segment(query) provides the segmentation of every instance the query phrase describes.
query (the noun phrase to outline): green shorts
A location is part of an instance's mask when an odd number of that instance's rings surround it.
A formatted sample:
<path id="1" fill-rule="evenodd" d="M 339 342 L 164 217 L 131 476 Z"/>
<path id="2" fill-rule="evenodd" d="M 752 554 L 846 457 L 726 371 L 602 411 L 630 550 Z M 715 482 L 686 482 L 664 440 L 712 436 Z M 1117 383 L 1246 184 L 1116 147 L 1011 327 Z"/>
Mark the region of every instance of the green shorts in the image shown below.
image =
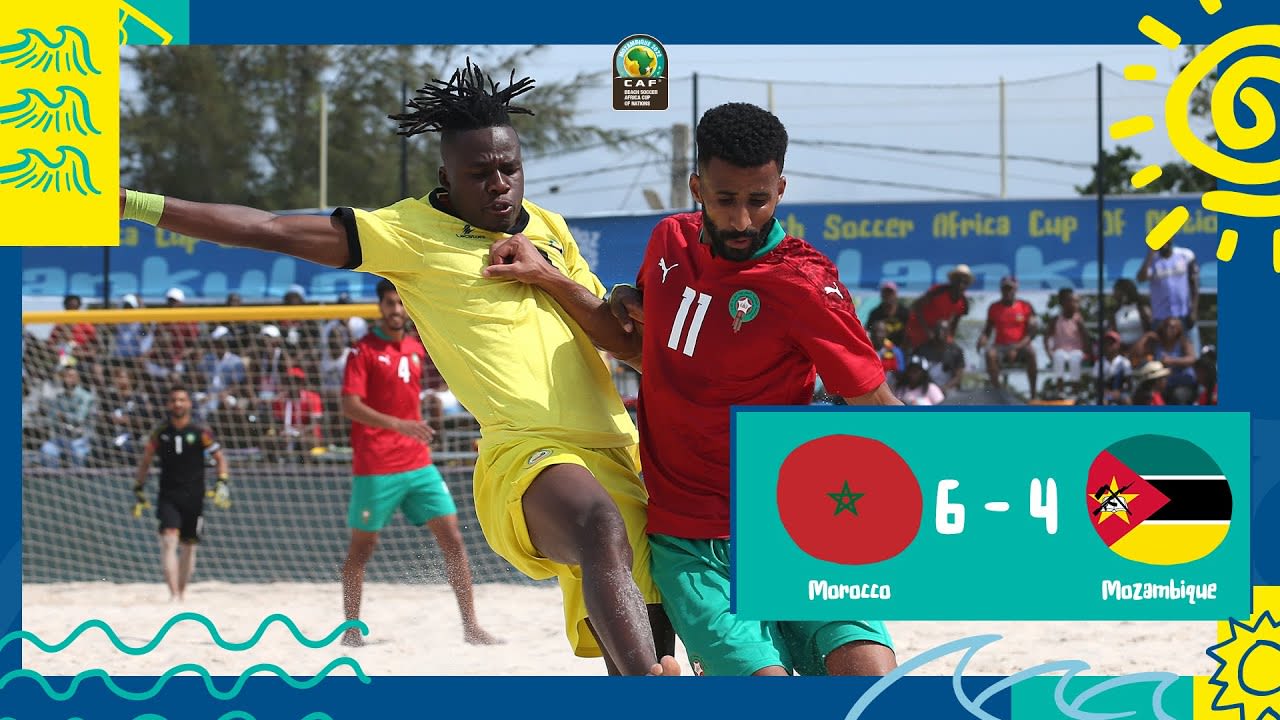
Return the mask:
<path id="1" fill-rule="evenodd" d="M 378 532 L 390 521 L 397 508 L 401 509 L 410 525 L 419 526 L 434 518 L 456 513 L 456 506 L 439 470 L 432 464 L 418 469 L 385 475 L 354 476 L 348 518 L 349 528 L 370 532 Z"/>
<path id="2" fill-rule="evenodd" d="M 652 574 L 662 594 L 664 608 L 686 648 L 695 674 L 734 676 L 745 676 L 770 666 L 780 666 L 803 675 L 827 675 L 825 657 L 837 648 L 854 641 L 872 641 L 893 649 L 892 640 L 881 621 L 808 621 L 763 622 L 742 620 L 730 612 L 729 540 L 725 539 L 696 540 L 651 534 Z"/>

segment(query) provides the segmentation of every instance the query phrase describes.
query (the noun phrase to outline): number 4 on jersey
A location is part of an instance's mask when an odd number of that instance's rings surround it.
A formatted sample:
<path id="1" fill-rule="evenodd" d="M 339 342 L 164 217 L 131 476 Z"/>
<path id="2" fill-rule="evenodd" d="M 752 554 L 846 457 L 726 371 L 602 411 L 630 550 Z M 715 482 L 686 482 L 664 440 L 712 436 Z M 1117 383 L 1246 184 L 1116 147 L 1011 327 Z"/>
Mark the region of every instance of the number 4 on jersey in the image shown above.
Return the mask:
<path id="1" fill-rule="evenodd" d="M 411 379 L 408 356 L 401 356 L 398 366 L 397 374 L 405 384 L 410 383 Z"/>

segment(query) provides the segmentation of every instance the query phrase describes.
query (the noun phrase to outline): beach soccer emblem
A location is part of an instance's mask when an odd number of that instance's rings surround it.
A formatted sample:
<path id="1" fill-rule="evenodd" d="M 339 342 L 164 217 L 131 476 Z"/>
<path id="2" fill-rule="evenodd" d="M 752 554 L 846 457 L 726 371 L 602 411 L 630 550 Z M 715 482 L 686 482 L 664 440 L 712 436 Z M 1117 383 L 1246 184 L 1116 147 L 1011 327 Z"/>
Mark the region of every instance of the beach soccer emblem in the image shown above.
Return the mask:
<path id="1" fill-rule="evenodd" d="M 613 106 L 615 110 L 668 110 L 667 59 L 665 50 L 660 42 L 648 35 L 633 35 L 623 40 L 615 49 L 613 60 Z"/>

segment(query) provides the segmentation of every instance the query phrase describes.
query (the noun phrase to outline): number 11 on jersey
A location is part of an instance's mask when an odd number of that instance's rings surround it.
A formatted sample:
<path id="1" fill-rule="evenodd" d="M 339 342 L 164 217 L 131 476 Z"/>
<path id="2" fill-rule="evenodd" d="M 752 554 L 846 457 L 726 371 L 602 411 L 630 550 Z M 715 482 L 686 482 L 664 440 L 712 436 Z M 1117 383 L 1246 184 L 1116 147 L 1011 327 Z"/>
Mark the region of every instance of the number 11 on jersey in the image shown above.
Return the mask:
<path id="1" fill-rule="evenodd" d="M 683 354 L 691 357 L 694 353 L 698 336 L 712 297 L 704 293 L 698 293 L 690 287 L 686 287 L 683 294 L 682 301 L 674 320 L 668 343 L 668 347 L 673 350 L 679 349 L 679 343 L 682 332 L 691 307 L 696 297 L 698 304 L 684 341 Z"/>

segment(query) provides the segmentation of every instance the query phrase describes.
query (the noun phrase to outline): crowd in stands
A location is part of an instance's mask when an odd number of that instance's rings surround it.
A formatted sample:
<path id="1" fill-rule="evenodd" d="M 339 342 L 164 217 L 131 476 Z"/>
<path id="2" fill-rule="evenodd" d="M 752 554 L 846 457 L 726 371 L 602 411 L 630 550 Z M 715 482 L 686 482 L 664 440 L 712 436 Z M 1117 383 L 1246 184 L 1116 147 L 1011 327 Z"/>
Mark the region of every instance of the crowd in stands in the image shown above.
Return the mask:
<path id="1" fill-rule="evenodd" d="M 1072 288 L 1062 288 L 1050 297 L 1043 315 L 1019 295 L 1019 280 L 1011 275 L 1000 279 L 1000 298 L 986 307 L 984 324 L 974 346 L 976 365 L 985 369 L 985 385 L 994 388 L 1006 387 L 1009 372 L 1026 373 L 1028 402 L 1097 403 L 1100 371 L 1104 405 L 1213 405 L 1217 403 L 1217 347 L 1199 343 L 1199 271 L 1193 252 L 1171 244 L 1148 254 L 1135 279 L 1117 279 L 1109 297 L 1081 296 Z M 868 334 L 881 357 L 891 386 L 905 405 L 934 405 L 942 403 L 966 382 L 967 352 L 956 340 L 960 320 L 977 312 L 967 292 L 974 281 L 974 272 L 964 263 L 949 271 L 947 282 L 934 285 L 909 303 L 900 297 L 898 287 L 892 280 L 880 283 L 880 302 L 866 316 Z M 814 399 L 819 402 L 839 402 L 825 395 L 819 383 Z M 1146 284 L 1149 294 L 1139 292 L 1139 283 Z M 1084 299 L 1092 302 L 1088 317 Z"/>
<path id="2" fill-rule="evenodd" d="M 229 449 L 255 450 L 270 459 L 319 457 L 347 443 L 348 422 L 342 417 L 340 395 L 345 364 L 353 343 L 369 331 L 369 323 L 358 317 L 312 321 L 287 318 L 272 322 L 140 322 L 98 325 L 72 322 L 55 325 L 45 340 L 23 331 L 23 441 L 47 465 L 84 465 L 93 455 L 111 463 L 133 463 L 151 428 L 161 421 L 167 388 L 179 384 L 190 389 L 198 418 L 210 425 Z M 1135 279 L 1118 279 L 1109 297 L 1094 300 L 1090 318 L 1075 290 L 1065 287 L 1050 297 L 1043 317 L 1020 296 L 1017 277 L 1001 278 L 999 299 L 990 304 L 973 350 L 989 387 L 1004 387 L 1008 373 L 1025 372 L 1030 402 L 1096 402 L 1100 360 L 1105 405 L 1212 405 L 1217 403 L 1216 349 L 1198 344 L 1198 269 L 1190 250 L 1168 246 L 1149 255 Z M 963 263 L 951 269 L 946 283 L 936 284 L 908 303 L 891 280 L 880 284 L 880 303 L 866 315 L 869 336 L 882 361 L 891 387 L 906 405 L 937 405 L 975 381 L 965 349 L 956 340 L 960 319 L 974 313 L 968 293 L 975 273 Z M 423 379 L 425 416 L 438 432 L 472 422 L 428 359 Z M 633 369 L 606 356 L 625 404 L 634 411 L 639 378 Z M 294 285 L 282 299 L 285 307 L 307 303 L 304 289 Z M 163 296 L 166 307 L 181 308 L 187 303 L 182 289 L 172 288 Z M 130 293 L 119 299 L 120 309 L 141 309 L 142 299 Z M 80 310 L 83 299 L 70 294 L 64 301 L 66 311 Z M 824 393 L 819 377 L 815 402 L 840 402 Z M 243 304 L 234 292 L 224 302 L 229 308 Z M 1097 312 L 1105 329 L 1099 342 Z M 1037 341 L 1048 361 L 1042 366 Z M 337 304 L 352 302 L 344 293 Z"/>
<path id="3" fill-rule="evenodd" d="M 281 320 L 268 322 L 138 322 L 100 325 L 73 322 L 56 324 L 44 340 L 23 330 L 23 443 L 44 465 L 86 465 L 91 459 L 112 464 L 133 464 L 152 428 L 162 421 L 168 388 L 181 385 L 191 392 L 196 418 L 210 425 L 228 450 L 256 453 L 269 460 L 320 458 L 348 443 L 349 423 L 341 413 L 341 389 L 346 360 L 354 342 L 370 330 L 369 322 L 359 317 L 316 320 L 294 320 L 282 309 Z M 424 415 L 444 440 L 445 426 L 468 427 L 470 420 L 428 359 L 424 376 Z M 187 303 L 182 289 L 172 287 L 164 296 L 167 308 L 181 308 Z M 293 285 L 283 298 L 283 306 L 306 304 L 305 290 Z M 121 296 L 118 309 L 141 309 L 144 303 L 137 295 Z M 81 310 L 82 298 L 70 294 L 62 303 L 66 311 Z M 229 308 L 244 304 L 234 292 L 224 302 Z M 351 304 L 350 296 L 342 294 L 336 303 Z"/>

